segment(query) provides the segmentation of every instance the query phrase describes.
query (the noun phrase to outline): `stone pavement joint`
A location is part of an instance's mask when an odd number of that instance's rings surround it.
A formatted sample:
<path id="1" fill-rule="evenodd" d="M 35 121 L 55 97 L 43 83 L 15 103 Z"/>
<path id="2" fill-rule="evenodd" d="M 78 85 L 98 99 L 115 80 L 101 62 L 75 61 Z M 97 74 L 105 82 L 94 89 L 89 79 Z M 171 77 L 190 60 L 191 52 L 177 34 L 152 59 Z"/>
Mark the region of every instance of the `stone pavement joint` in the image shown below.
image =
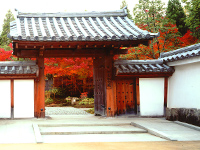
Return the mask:
<path id="1" fill-rule="evenodd" d="M 118 123 L 112 124 L 114 123 L 110 123 L 104 124 L 106 123 L 101 124 L 103 123 L 100 123 L 96 124 L 98 123 L 92 124 L 70 124 L 72 123 L 68 124 L 64 123 L 66 124 L 61 124 L 55 123 L 57 124 L 48 123 L 50 124 L 38 124 L 39 127 L 67 127 L 74 126 L 72 127 L 77 126 L 119 126 L 130 125 L 130 123 Z"/>
<path id="2" fill-rule="evenodd" d="M 38 125 L 34 123 L 33 125 L 34 135 L 35 133 L 35 138 L 37 143 L 43 143 L 43 140 L 39 129 Z"/>
<path id="3" fill-rule="evenodd" d="M 167 135 L 164 133 L 162 133 L 162 132 L 155 129 L 145 127 L 136 123 L 132 122 L 131 121 L 131 125 L 133 125 L 134 126 L 145 130 L 149 133 L 155 136 L 157 136 L 164 139 L 172 141 L 178 141 L 174 139 L 172 139 Z"/>
<path id="4" fill-rule="evenodd" d="M 143 133 L 147 133 L 147 131 L 136 127 L 134 127 L 129 124 L 120 124 L 116 123 L 118 124 L 51 124 L 51 126 L 44 126 L 44 124 L 41 124 L 39 125 L 40 129 L 39 128 L 41 135 L 72 135 L 91 134 L 128 134 Z M 74 125 L 76 126 L 73 126 Z"/>
<path id="5" fill-rule="evenodd" d="M 181 125 L 185 127 L 187 127 L 191 129 L 193 129 L 199 131 L 200 131 L 200 127 L 186 123 L 178 121 L 174 121 L 174 123 Z"/>
<path id="6" fill-rule="evenodd" d="M 179 125 L 174 122 L 166 120 L 163 118 L 126 118 L 120 117 L 122 118 L 108 117 L 108 118 L 91 115 L 50 115 L 49 118 L 40 118 L 24 119 L 4 120 L 0 120 L 0 143 L 4 144 L 19 143 L 37 143 L 34 130 L 33 124 L 37 124 L 40 130 L 40 123 L 45 125 L 49 124 L 53 125 L 57 124 L 61 124 L 59 128 L 64 128 L 66 125 L 66 133 L 68 129 L 72 130 L 72 126 L 67 125 L 77 125 L 73 127 L 73 131 L 77 130 L 78 125 L 81 125 L 81 128 L 90 128 L 86 131 L 90 131 L 96 129 L 93 131 L 123 131 L 127 128 L 129 132 L 129 130 L 135 127 L 130 125 L 131 122 L 135 123 L 141 126 L 152 130 L 156 130 L 160 133 L 164 133 L 168 138 L 168 135 L 171 140 L 176 139 L 179 141 L 198 141 L 200 144 L 200 131 L 195 130 L 190 128 Z M 148 133 L 136 133 L 132 134 L 90 134 L 68 135 L 41 135 L 42 137 L 43 143 L 81 143 L 102 142 L 100 143 L 107 142 L 113 142 L 117 143 L 118 142 L 151 141 L 166 141 L 165 139 L 152 135 Z M 126 126 L 132 126 L 124 129 L 124 130 L 118 125 L 123 124 Z M 116 124 L 116 126 L 109 127 L 109 125 L 113 125 Z M 87 126 L 89 125 L 101 125 L 99 126 Z M 55 127 L 48 127 L 53 129 Z"/>

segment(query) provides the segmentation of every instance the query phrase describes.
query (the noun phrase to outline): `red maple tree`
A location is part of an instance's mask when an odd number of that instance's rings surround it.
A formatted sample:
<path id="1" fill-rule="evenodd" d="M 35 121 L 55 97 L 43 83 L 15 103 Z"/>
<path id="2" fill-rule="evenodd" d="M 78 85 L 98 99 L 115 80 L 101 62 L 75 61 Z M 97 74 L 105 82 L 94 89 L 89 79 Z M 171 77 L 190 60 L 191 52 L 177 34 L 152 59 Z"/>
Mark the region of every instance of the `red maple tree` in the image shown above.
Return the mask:
<path id="1" fill-rule="evenodd" d="M 93 63 L 92 58 L 45 58 L 45 75 L 50 74 L 52 74 L 58 76 L 72 76 L 70 75 L 76 76 L 79 78 L 83 78 L 92 77 L 93 75 L 93 69 L 92 65 Z"/>

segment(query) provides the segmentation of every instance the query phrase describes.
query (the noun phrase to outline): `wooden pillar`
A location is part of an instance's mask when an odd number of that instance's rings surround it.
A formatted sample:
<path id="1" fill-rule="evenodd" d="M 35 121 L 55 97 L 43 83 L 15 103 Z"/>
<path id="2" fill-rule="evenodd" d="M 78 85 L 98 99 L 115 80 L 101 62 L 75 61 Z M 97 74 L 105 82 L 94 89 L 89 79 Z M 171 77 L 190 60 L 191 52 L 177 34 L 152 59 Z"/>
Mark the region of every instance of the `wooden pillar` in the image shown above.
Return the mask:
<path id="1" fill-rule="evenodd" d="M 168 107 L 167 106 L 167 102 L 168 88 L 168 77 L 165 77 L 164 86 L 164 106 Z"/>
<path id="2" fill-rule="evenodd" d="M 113 116 L 115 115 L 117 110 L 116 103 L 116 84 L 114 80 L 113 82 L 113 55 L 109 53 L 110 54 L 105 54 L 105 56 L 103 57 L 99 57 L 95 58 L 93 62 L 94 68 L 94 79 L 93 77 L 94 83 L 94 90 L 95 108 L 95 114 L 98 115 Z"/>
<path id="3" fill-rule="evenodd" d="M 103 57 L 96 57 L 93 61 L 93 67 L 94 65 L 93 69 L 94 75 L 93 74 L 94 91 L 95 113 L 95 115 L 105 115 L 105 110 L 106 106 L 104 105 L 106 105 L 105 100 L 105 81 L 104 77 L 105 67 L 105 62 Z"/>
<path id="4" fill-rule="evenodd" d="M 14 108 L 14 79 L 11 79 L 11 108 Z"/>
<path id="5" fill-rule="evenodd" d="M 140 97 L 139 84 L 139 77 L 136 77 L 136 94 L 137 108 L 137 112 L 140 110 L 138 109 L 140 105 Z"/>
<path id="6" fill-rule="evenodd" d="M 45 116 L 45 84 L 44 69 L 44 57 L 39 57 L 37 58 L 37 62 L 39 69 L 39 75 L 37 83 L 37 99 L 36 106 L 37 104 L 36 108 L 37 107 L 36 117 L 40 118 L 44 118 Z"/>
<path id="7" fill-rule="evenodd" d="M 108 55 L 106 56 L 105 57 L 105 77 L 104 75 L 105 81 L 105 94 L 106 110 L 107 116 L 114 116 L 116 113 L 116 95 L 115 97 L 116 93 L 115 82 L 113 80 L 113 68 L 114 70 L 113 63 L 113 55 Z"/>
<path id="8" fill-rule="evenodd" d="M 11 83 L 10 81 L 11 85 L 11 119 L 14 119 L 14 79 L 11 79 Z"/>
<path id="9" fill-rule="evenodd" d="M 38 95 L 37 90 L 38 86 L 37 85 L 38 82 L 36 81 L 39 79 L 35 78 L 37 79 L 34 79 L 34 116 L 37 117 L 38 117 L 37 113 L 38 115 L 37 110 L 38 107 L 37 106 L 37 93 Z"/>

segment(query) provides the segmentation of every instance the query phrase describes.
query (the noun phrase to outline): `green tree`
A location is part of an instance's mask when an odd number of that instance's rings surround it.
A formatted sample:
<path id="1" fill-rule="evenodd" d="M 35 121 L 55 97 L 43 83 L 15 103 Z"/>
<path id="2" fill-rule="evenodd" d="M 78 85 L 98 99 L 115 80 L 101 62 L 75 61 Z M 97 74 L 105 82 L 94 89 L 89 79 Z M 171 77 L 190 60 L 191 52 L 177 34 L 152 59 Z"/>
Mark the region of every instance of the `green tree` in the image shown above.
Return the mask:
<path id="1" fill-rule="evenodd" d="M 179 0 L 169 0 L 168 3 L 166 15 L 167 18 L 169 18 L 169 21 L 174 24 L 176 24 L 176 25 L 178 29 L 182 36 L 183 35 L 187 32 L 187 27 L 185 22 L 186 20 L 186 16 Z"/>
<path id="2" fill-rule="evenodd" d="M 185 7 L 187 10 L 188 15 L 186 19 L 186 24 L 192 32 L 193 36 L 198 37 L 196 38 L 200 39 L 200 0 L 182 0 L 186 5 Z"/>
<path id="3" fill-rule="evenodd" d="M 136 4 L 134 8 L 133 8 L 134 22 L 137 24 L 143 25 L 149 31 L 154 33 L 159 31 L 159 30 L 162 25 L 163 18 L 165 10 L 164 7 L 164 3 L 161 2 L 161 0 L 139 0 L 139 4 Z"/>
<path id="4" fill-rule="evenodd" d="M 7 34 L 10 33 L 10 22 L 14 20 L 15 20 L 14 17 L 14 16 L 11 11 L 12 10 L 8 10 L 8 11 L 5 17 L 2 31 L 0 39 L 0 45 L 2 46 L 6 46 L 10 43 L 13 41 L 7 37 Z"/>
<path id="5" fill-rule="evenodd" d="M 131 13 L 130 15 L 130 10 L 128 8 L 128 4 L 127 6 L 126 0 L 123 0 L 121 5 L 120 8 L 120 9 L 124 9 L 122 8 L 127 7 L 127 17 L 132 20 L 133 20 Z"/>
<path id="6" fill-rule="evenodd" d="M 139 0 L 139 4 L 136 4 L 134 8 L 133 9 L 134 21 L 140 28 L 148 30 L 148 31 L 153 33 L 160 32 L 160 36 L 153 39 L 147 47 L 143 46 L 141 47 L 140 45 L 140 49 L 134 49 L 135 53 L 138 53 L 141 57 L 141 53 L 144 56 L 148 56 L 148 58 L 155 59 L 159 57 L 160 52 L 168 51 L 171 50 L 171 47 L 179 47 L 180 43 L 179 39 L 176 37 L 180 36 L 178 34 L 178 30 L 175 25 L 170 24 L 170 22 L 165 18 L 165 14 L 166 10 L 164 7 L 164 3 L 159 0 Z"/>

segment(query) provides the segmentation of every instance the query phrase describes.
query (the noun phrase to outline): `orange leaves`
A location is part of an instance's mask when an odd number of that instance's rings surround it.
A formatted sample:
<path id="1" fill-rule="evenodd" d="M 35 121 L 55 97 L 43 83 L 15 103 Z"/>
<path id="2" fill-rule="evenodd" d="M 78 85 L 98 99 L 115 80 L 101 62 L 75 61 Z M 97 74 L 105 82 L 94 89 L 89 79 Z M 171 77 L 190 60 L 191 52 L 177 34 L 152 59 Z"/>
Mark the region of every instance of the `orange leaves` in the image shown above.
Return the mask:
<path id="1" fill-rule="evenodd" d="M 77 76 L 80 78 L 93 77 L 92 58 L 49 58 L 51 59 L 47 58 L 45 60 L 45 75 L 47 74 L 51 74 L 59 76 L 69 76 L 74 75 L 72 76 Z"/>
<path id="2" fill-rule="evenodd" d="M 140 45 L 137 47 L 129 47 L 128 50 L 128 54 L 124 55 L 120 55 L 120 59 L 155 59 L 159 58 L 161 52 L 169 51 L 180 47 L 182 42 L 180 38 L 179 40 L 178 28 L 173 24 L 169 22 L 166 22 L 162 24 L 163 27 L 159 29 L 160 35 L 159 37 L 155 38 L 151 41 L 150 40 L 149 46 Z M 146 27 L 143 25 L 139 25 L 140 28 L 144 29 Z"/>
<path id="3" fill-rule="evenodd" d="M 187 32 L 183 37 L 179 38 L 182 42 L 182 45 L 181 46 L 183 47 L 194 44 L 196 43 L 198 39 L 196 37 L 192 36 L 192 33 L 189 29 Z"/>
<path id="4" fill-rule="evenodd" d="M 12 53 L 12 51 L 6 51 L 2 48 L 0 48 L 0 61 L 13 60 L 11 59 Z"/>

